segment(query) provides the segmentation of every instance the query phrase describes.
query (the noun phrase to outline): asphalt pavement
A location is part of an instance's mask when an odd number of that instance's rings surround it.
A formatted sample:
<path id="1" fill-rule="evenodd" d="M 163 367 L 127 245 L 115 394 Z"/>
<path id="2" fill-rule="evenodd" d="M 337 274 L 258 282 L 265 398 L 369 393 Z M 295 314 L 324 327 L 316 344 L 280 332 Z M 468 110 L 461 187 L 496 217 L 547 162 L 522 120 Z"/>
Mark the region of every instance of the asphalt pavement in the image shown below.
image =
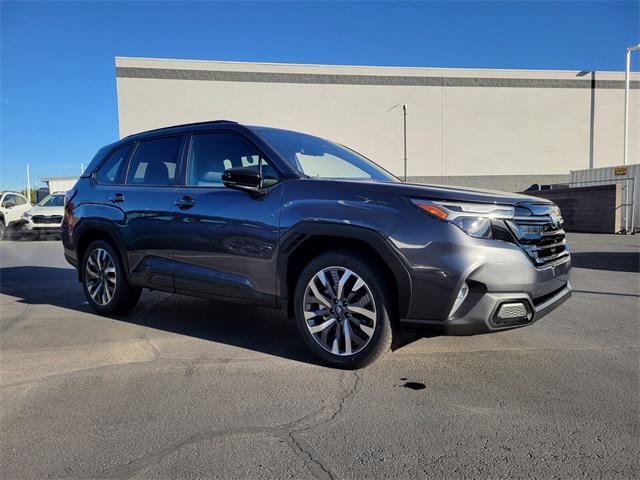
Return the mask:
<path id="1" fill-rule="evenodd" d="M 574 261 L 574 296 L 562 307 L 532 326 L 502 333 L 469 337 L 449 337 L 406 334 L 392 353 L 364 371 L 340 371 L 319 366 L 303 347 L 293 324 L 282 319 L 278 313 L 157 292 L 145 292 L 135 311 L 116 319 L 96 316 L 86 304 L 74 270 L 64 261 L 60 241 L 0 241 L 0 478 L 29 478 L 358 478 L 637 478 L 639 474 L 640 362 L 640 236 L 569 235 Z"/>

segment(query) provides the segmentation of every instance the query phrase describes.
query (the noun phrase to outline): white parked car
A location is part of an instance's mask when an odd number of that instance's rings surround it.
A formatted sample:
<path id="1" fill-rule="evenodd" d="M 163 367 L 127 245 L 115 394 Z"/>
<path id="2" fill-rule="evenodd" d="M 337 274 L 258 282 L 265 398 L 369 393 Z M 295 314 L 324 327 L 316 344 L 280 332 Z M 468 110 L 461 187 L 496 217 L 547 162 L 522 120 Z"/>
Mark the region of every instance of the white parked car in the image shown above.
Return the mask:
<path id="1" fill-rule="evenodd" d="M 64 212 L 64 202 L 65 192 L 56 192 L 47 196 L 38 204 L 22 215 L 23 225 L 24 231 L 37 235 L 44 233 L 52 233 L 59 234 Z"/>
<path id="2" fill-rule="evenodd" d="M 0 192 L 0 241 L 4 238 L 7 228 L 21 221 L 23 214 L 32 208 L 31 203 L 22 195 L 15 192 Z"/>

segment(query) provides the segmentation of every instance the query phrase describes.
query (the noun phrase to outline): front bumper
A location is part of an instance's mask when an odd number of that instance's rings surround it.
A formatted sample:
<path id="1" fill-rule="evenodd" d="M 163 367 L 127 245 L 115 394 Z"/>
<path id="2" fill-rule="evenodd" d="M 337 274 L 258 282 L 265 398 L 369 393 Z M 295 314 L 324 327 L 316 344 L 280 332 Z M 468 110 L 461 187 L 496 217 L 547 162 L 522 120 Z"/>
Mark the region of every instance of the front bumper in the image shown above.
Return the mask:
<path id="1" fill-rule="evenodd" d="M 411 305 L 401 323 L 412 326 L 424 326 L 443 334 L 464 335 L 493 332 L 528 325 L 537 321 L 568 299 L 571 295 L 570 274 L 572 258 L 568 255 L 551 264 L 537 268 L 519 246 L 505 241 L 476 239 L 470 237 L 453 225 L 419 216 L 398 232 L 392 239 L 406 260 L 411 272 L 412 282 Z M 526 307 L 527 316 L 508 321 L 498 317 L 498 311 L 504 303 L 520 303 Z M 469 293 L 458 309 L 452 315 L 452 310 L 458 293 L 465 282 L 469 288 Z"/>
<path id="2" fill-rule="evenodd" d="M 527 293 L 471 293 L 463 305 L 463 312 L 455 317 L 444 321 L 408 319 L 402 320 L 403 324 L 418 327 L 425 327 L 432 331 L 445 335 L 470 335 L 494 332 L 527 326 L 539 320 L 554 310 L 571 297 L 572 293 L 571 283 L 567 283 L 564 287 L 538 300 L 533 300 Z M 503 304 L 521 303 L 526 305 L 530 315 L 528 319 L 513 324 L 501 324 L 495 320 L 500 308 Z M 478 298 L 473 298 L 474 294 Z"/>

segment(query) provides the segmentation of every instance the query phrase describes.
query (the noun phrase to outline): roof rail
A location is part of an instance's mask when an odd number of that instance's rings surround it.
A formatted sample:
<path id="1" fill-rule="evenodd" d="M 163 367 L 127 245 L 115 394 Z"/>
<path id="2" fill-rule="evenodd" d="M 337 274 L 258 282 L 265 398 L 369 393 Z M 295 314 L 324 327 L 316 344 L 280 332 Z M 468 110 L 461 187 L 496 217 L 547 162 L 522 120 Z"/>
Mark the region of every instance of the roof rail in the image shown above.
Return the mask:
<path id="1" fill-rule="evenodd" d="M 127 136 L 126 138 L 143 134 L 162 131 L 171 129 L 175 128 L 202 125 L 220 123 L 231 123 L 235 124 L 239 123 L 234 121 L 228 120 L 213 120 L 209 121 L 205 121 L 188 123 L 168 126 L 158 128 L 145 131 L 138 132 Z"/>

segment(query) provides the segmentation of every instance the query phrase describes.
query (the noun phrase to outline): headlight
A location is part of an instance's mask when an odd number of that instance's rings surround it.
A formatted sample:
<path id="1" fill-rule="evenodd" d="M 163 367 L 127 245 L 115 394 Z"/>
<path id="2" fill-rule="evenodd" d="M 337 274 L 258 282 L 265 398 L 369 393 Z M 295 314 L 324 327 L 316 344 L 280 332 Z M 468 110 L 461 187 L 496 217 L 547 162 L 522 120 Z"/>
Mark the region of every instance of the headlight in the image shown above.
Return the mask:
<path id="1" fill-rule="evenodd" d="M 27 220 L 28 221 L 32 216 L 32 214 L 28 212 L 24 212 L 26 213 L 23 213 L 22 218 L 23 220 Z"/>
<path id="2" fill-rule="evenodd" d="M 470 236 L 478 238 L 492 238 L 492 226 L 490 218 L 476 217 L 458 217 L 450 221 Z"/>
<path id="3" fill-rule="evenodd" d="M 413 199 L 412 202 L 418 207 L 432 216 L 442 221 L 450 222 L 472 237 L 481 238 L 492 238 L 492 219 L 512 219 L 515 211 L 513 207 L 504 205 L 458 202 L 439 202 L 424 200 Z"/>

